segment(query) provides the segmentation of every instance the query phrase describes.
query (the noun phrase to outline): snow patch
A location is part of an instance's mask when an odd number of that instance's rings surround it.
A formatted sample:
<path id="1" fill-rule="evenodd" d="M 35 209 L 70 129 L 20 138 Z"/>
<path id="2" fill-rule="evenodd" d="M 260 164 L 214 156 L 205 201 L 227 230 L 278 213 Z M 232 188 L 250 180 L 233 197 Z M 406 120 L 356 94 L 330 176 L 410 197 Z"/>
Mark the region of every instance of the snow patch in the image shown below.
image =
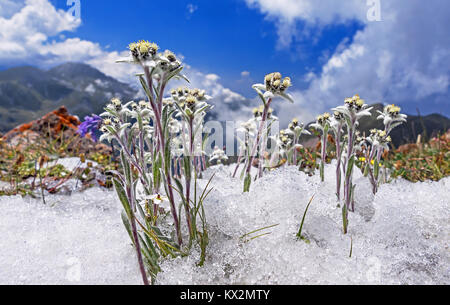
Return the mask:
<path id="1" fill-rule="evenodd" d="M 334 166 L 326 166 L 326 183 L 320 183 L 318 176 L 310 177 L 292 167 L 275 170 L 252 184 L 250 193 L 242 194 L 242 181 L 231 178 L 232 167 L 216 166 L 206 170 L 205 179 L 199 181 L 200 188 L 205 186 L 209 177 L 215 173 L 212 183 L 213 189 L 205 205 L 209 226 L 210 242 L 204 267 L 196 267 L 200 253 L 194 252 L 191 256 L 162 262 L 162 270 L 157 279 L 157 284 L 450 284 L 449 234 L 450 230 L 450 177 L 437 182 L 411 183 L 402 179 L 382 185 L 376 196 L 371 195 L 371 187 L 357 170 L 354 180 L 356 184 L 356 212 L 349 215 L 349 235 L 343 235 L 341 215 L 335 196 Z M 93 188 L 81 193 L 76 193 L 69 197 L 58 195 L 46 196 L 48 205 L 44 206 L 41 200 L 17 197 L 0 197 L 0 223 L 0 284 L 141 284 L 133 248 L 120 219 L 121 206 L 114 192 Z M 307 202 L 315 195 L 305 220 L 303 234 L 310 242 L 298 241 L 296 236 Z M 271 225 L 278 225 L 260 232 L 270 234 L 245 242 L 240 237 L 246 233 Z M 352 258 L 348 256 L 353 241 Z"/>

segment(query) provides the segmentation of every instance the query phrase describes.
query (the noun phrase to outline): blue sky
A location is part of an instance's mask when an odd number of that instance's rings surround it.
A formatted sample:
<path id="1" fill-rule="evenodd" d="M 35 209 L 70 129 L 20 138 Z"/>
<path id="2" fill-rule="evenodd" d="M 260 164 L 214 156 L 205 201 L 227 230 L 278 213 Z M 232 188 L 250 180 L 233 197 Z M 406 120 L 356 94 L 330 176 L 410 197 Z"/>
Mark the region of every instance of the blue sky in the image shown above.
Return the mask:
<path id="1" fill-rule="evenodd" d="M 123 51 L 131 40 L 147 39 L 156 42 L 162 47 L 183 55 L 189 64 L 206 73 L 219 73 L 224 85 L 236 91 L 251 94 L 251 86 L 244 86 L 240 80 L 242 71 L 248 71 L 253 78 L 260 79 L 270 71 L 278 71 L 291 75 L 297 86 L 304 86 L 302 76 L 311 71 L 318 72 L 343 40 L 347 38 L 349 43 L 357 30 L 363 27 L 361 23 L 353 21 L 316 30 L 319 34 L 313 43 L 308 39 L 301 39 L 287 49 L 277 49 L 276 44 L 278 39 L 277 30 L 273 23 L 265 19 L 262 13 L 249 7 L 244 1 L 238 0 L 217 1 L 205 0 L 149 1 L 141 0 L 133 1 L 133 6 L 128 5 L 130 1 L 111 1 L 110 5 L 102 1 L 93 1 L 81 0 L 81 8 L 82 26 L 66 37 L 77 37 L 98 42 L 109 49 Z M 51 0 L 54 6 L 61 9 L 69 9 L 65 0 Z M 305 25 L 297 24 L 300 28 Z"/>
<path id="2" fill-rule="evenodd" d="M 418 107 L 422 113 L 438 112 L 449 115 L 450 45 L 449 3 L 437 0 L 428 1 L 426 5 L 421 0 L 372 0 L 373 4 L 367 5 L 366 0 L 278 0 L 251 0 L 103 1 L 81 0 L 81 22 L 67 15 L 69 7 L 66 0 L 0 0 L 0 67 L 4 68 L 18 65 L 29 64 L 46 68 L 68 61 L 78 61 L 90 64 L 107 74 L 123 81 L 129 81 L 131 73 L 113 63 L 115 59 L 123 55 L 129 42 L 141 39 L 148 39 L 183 56 L 188 67 L 187 73 L 193 80 L 193 85 L 202 86 L 214 95 L 218 103 L 222 100 L 231 105 L 242 103 L 241 111 L 252 107 L 254 102 L 251 84 L 261 81 L 266 73 L 277 71 L 292 77 L 294 85 L 292 92 L 297 102 L 293 105 L 280 104 L 276 107 L 282 119 L 295 113 L 306 121 L 315 115 L 341 103 L 345 97 L 358 93 L 369 102 L 398 103 L 407 113 L 415 113 Z M 366 13 L 375 7 L 379 2 L 380 21 L 369 20 Z M 229 117 L 237 115 L 230 110 Z"/>

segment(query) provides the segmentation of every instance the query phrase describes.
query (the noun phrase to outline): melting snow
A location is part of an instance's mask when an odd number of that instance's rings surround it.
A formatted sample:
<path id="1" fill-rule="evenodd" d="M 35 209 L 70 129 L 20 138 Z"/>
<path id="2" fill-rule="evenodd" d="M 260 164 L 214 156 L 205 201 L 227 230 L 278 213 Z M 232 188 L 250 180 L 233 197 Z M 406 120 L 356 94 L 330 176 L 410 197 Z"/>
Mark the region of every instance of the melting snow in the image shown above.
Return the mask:
<path id="1" fill-rule="evenodd" d="M 382 185 L 376 197 L 371 194 L 370 185 L 358 172 L 355 176 L 356 190 L 356 213 L 351 213 L 349 235 L 342 235 L 341 213 L 335 198 L 334 167 L 326 167 L 326 182 L 321 184 L 318 176 L 310 177 L 292 167 L 274 171 L 252 184 L 250 193 L 242 194 L 242 181 L 230 177 L 231 167 L 217 166 L 207 170 L 206 178 L 216 171 L 213 183 L 214 189 L 207 200 L 206 211 L 210 229 L 210 243 L 204 267 L 197 267 L 199 254 L 195 252 L 189 257 L 163 261 L 157 284 L 450 284 L 449 225 L 450 177 L 437 182 L 412 183 L 402 180 Z M 120 219 L 120 204 L 114 192 L 93 188 L 81 193 L 76 193 L 69 197 L 54 195 L 46 197 L 48 205 L 44 206 L 40 200 L 20 197 L 0 197 L 0 284 L 141 284 L 134 252 Z M 306 204 L 315 195 L 305 220 L 303 233 L 311 243 L 300 241 L 295 238 Z M 272 233 L 246 242 L 241 241 L 240 236 L 257 229 L 275 224 L 279 225 L 258 233 Z M 353 242 L 353 254 L 349 258 L 351 238 Z M 202 180 L 199 184 L 204 187 L 207 180 Z"/>

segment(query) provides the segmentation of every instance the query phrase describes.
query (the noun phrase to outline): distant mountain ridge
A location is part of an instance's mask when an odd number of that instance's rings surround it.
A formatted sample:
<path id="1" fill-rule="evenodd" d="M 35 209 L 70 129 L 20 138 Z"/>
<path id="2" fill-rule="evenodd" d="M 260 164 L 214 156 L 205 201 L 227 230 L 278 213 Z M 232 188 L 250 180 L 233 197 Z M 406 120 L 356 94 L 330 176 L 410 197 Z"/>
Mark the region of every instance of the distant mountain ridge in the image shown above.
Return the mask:
<path id="1" fill-rule="evenodd" d="M 403 144 L 416 142 L 419 135 L 421 135 L 423 141 L 426 141 L 432 137 L 445 133 L 450 127 L 450 119 L 440 114 L 430 114 L 425 116 L 417 115 L 408 115 L 407 122 L 394 129 L 390 134 L 394 147 L 397 147 Z M 377 111 L 384 111 L 384 104 L 374 104 L 370 106 L 374 108 L 371 110 L 372 116 L 370 117 L 365 117 L 360 120 L 358 129 L 362 134 L 369 135 L 371 129 L 384 129 L 383 120 L 376 120 L 379 115 Z M 309 145 L 315 145 L 317 142 L 317 138 L 313 136 L 303 136 L 303 141 L 310 143 Z M 313 122 L 306 125 L 310 126 Z"/>
<path id="2" fill-rule="evenodd" d="M 36 119 L 49 112 L 61 106 L 66 106 L 70 113 L 77 115 L 82 119 L 86 115 L 101 112 L 106 102 L 115 95 L 126 100 L 133 99 L 138 92 L 129 85 L 118 81 L 104 74 L 98 70 L 88 65 L 79 63 L 65 63 L 46 71 L 30 66 L 23 66 L 0 71 L 0 132 L 6 132 L 20 124 Z"/>

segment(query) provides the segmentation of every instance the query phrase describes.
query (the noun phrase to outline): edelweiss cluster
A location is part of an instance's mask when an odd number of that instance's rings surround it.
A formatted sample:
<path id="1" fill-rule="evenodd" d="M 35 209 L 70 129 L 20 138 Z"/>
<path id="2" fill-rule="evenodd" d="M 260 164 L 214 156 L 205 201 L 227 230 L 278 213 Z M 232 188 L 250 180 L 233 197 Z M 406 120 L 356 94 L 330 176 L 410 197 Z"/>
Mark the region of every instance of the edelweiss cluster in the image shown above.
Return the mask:
<path id="1" fill-rule="evenodd" d="M 345 101 L 345 105 L 348 107 L 357 111 L 361 110 L 365 102 L 363 99 L 362 100 L 358 94 L 350 98 L 346 98 Z"/>
<path id="2" fill-rule="evenodd" d="M 357 154 L 367 154 L 363 157 L 365 166 L 364 174 L 369 177 L 373 187 L 373 192 L 376 193 L 379 182 L 379 169 L 381 157 L 384 151 L 389 149 L 389 145 L 392 141 L 389 135 L 393 128 L 405 122 L 407 117 L 400 113 L 401 109 L 394 105 L 389 105 L 385 107 L 383 112 L 378 111 L 380 115 L 376 118 L 383 121 L 385 126 L 385 130 L 371 130 L 370 135 L 366 137 L 361 135 L 358 129 L 359 121 L 364 117 L 368 117 L 373 116 L 371 112 L 373 108 L 368 106 L 361 97 L 357 94 L 352 97 L 345 99 L 344 104 L 333 109 L 333 116 L 327 113 L 317 117 L 316 123 L 312 124 L 311 127 L 322 132 L 321 142 L 321 177 L 324 182 L 323 169 L 326 161 L 327 141 L 329 130 L 333 133 L 335 141 L 337 162 L 336 171 L 336 193 L 339 203 L 341 199 L 341 178 L 345 177 L 343 188 L 344 198 L 342 210 L 344 234 L 347 232 L 348 224 L 348 211 L 354 211 L 354 198 L 355 186 L 352 181 L 353 173 L 353 169 L 356 161 L 361 159 L 357 157 Z"/>
<path id="3" fill-rule="evenodd" d="M 286 78 L 282 79 L 282 75 L 278 72 L 274 72 L 276 73 L 272 73 L 265 76 L 265 85 L 266 91 L 269 91 L 275 94 L 282 93 L 291 86 L 291 79 L 288 77 L 284 77 Z"/>
<path id="4" fill-rule="evenodd" d="M 157 44 L 148 42 L 148 41 L 141 40 L 141 41 L 130 43 L 128 47 L 132 55 L 136 61 L 140 61 L 147 60 L 155 56 L 156 55 L 158 50 L 159 50 L 159 46 Z"/>
<path id="5" fill-rule="evenodd" d="M 203 149 L 204 141 L 195 142 L 196 134 L 202 136 L 204 118 L 207 110 L 212 108 L 207 102 L 210 98 L 204 90 L 183 88 L 173 89 L 169 97 L 164 98 L 166 89 L 172 79 L 187 79 L 181 72 L 183 67 L 173 52 L 167 50 L 161 53 L 157 44 L 142 40 L 129 45 L 130 57 L 117 61 L 140 65 L 144 73 L 137 75 L 147 99 L 137 102 L 131 101 L 124 104 L 117 98 L 113 98 L 100 116 L 89 118 L 80 131 L 83 134 L 92 133 L 94 128 L 99 128 L 102 134 L 100 140 L 114 141 L 118 143 L 123 172 L 115 172 L 114 185 L 124 208 L 123 221 L 135 247 L 144 284 L 148 283 L 147 272 L 154 281 L 156 274 L 160 271 L 158 257 L 185 255 L 194 244 L 200 246 L 201 257 L 199 264 L 203 264 L 208 239 L 203 204 L 206 192 L 201 197 L 191 195 L 191 179 L 197 179 L 206 168 L 206 156 Z M 181 227 L 181 213 L 176 206 L 174 192 L 181 194 L 182 203 L 178 207 L 184 207 L 189 242 L 183 247 L 183 231 Z M 160 216 L 168 212 L 172 215 L 173 231 L 167 237 L 159 228 L 163 221 Z M 219 150 L 215 150 L 215 159 L 226 160 Z M 184 178 L 185 185 L 180 181 Z M 168 206 L 162 206 L 166 201 Z M 136 188 L 139 183 L 141 189 Z M 165 195 L 160 194 L 165 191 Z"/>
<path id="6" fill-rule="evenodd" d="M 205 151 L 203 133 L 204 118 L 212 106 L 207 102 L 212 98 L 203 90 L 184 87 L 174 88 L 167 97 L 164 90 L 171 87 L 169 82 L 174 79 L 187 79 L 181 72 L 184 68 L 173 52 L 167 50 L 161 53 L 157 44 L 142 40 L 129 44 L 130 57 L 118 61 L 139 65 L 144 72 L 137 75 L 145 94 L 145 101 L 123 103 L 117 98 L 113 98 L 100 116 L 87 117 L 78 132 L 82 135 L 91 134 L 93 139 L 98 128 L 102 134 L 100 140 L 115 141 L 119 145 L 122 171 L 114 171 L 113 185 L 124 208 L 122 218 L 136 251 L 137 258 L 144 283 L 148 285 L 148 274 L 154 280 L 160 269 L 160 258 L 186 256 L 194 245 L 200 248 L 200 266 L 204 263 L 209 239 L 206 219 L 203 203 L 208 193 L 209 181 L 203 192 L 197 192 L 197 179 L 206 168 L 208 160 Z M 388 149 L 391 142 L 390 132 L 397 126 L 405 122 L 407 116 L 400 113 L 400 107 L 389 105 L 379 112 L 378 120 L 383 120 L 385 130 L 371 130 L 369 136 L 361 135 L 358 129 L 360 119 L 372 115 L 371 109 L 358 94 L 344 100 L 344 105 L 332 109 L 332 114 L 326 113 L 318 116 L 315 123 L 310 126 L 321 133 L 321 153 L 320 176 L 324 182 L 324 166 L 327 160 L 327 141 L 330 132 L 334 135 L 337 161 L 336 170 L 336 192 L 338 204 L 342 206 L 343 232 L 347 233 L 349 212 L 354 210 L 355 185 L 352 180 L 355 162 L 363 160 L 364 174 L 369 177 L 375 193 L 379 184 L 379 169 L 383 152 Z M 299 166 L 298 154 L 307 155 L 306 160 L 316 169 L 316 157 L 300 145 L 301 135 L 311 135 L 297 119 L 293 119 L 286 128 L 277 133 L 274 127 L 278 119 L 270 105 L 279 97 L 293 103 L 293 98 L 287 91 L 292 85 L 290 78 L 275 72 L 265 76 L 263 84 L 252 85 L 263 105 L 252 109 L 253 117 L 242 124 L 238 130 L 243 136 L 239 137 L 240 151 L 233 178 L 242 163 L 243 192 L 249 192 L 252 181 L 261 177 L 265 171 L 288 165 Z M 216 146 L 208 162 L 224 163 L 228 158 L 222 149 Z M 343 185 L 343 202 L 341 202 L 341 177 L 345 178 Z"/>
<path id="7" fill-rule="evenodd" d="M 403 114 L 400 113 L 401 109 L 401 108 L 393 104 L 385 107 L 383 112 L 378 111 L 379 115 L 377 119 L 379 120 L 383 120 L 383 122 L 386 128 L 386 133 L 388 134 L 396 127 L 406 122 L 407 118 L 407 116 Z"/>
<path id="8" fill-rule="evenodd" d="M 385 130 L 373 129 L 371 131 L 370 129 L 370 134 L 365 140 L 370 143 L 370 145 L 376 146 L 380 146 L 387 150 L 389 149 L 388 145 L 392 142 L 392 140 L 390 136 L 388 136 Z"/>

